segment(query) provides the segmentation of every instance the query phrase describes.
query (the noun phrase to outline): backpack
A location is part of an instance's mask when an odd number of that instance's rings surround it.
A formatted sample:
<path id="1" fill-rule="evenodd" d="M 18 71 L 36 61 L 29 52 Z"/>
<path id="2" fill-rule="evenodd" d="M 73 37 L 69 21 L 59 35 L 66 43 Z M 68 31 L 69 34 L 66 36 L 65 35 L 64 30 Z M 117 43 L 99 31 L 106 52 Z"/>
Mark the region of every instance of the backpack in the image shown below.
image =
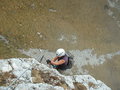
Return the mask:
<path id="1" fill-rule="evenodd" d="M 74 64 L 74 57 L 68 50 L 66 53 L 67 57 L 68 55 L 68 60 L 67 69 L 71 69 Z"/>

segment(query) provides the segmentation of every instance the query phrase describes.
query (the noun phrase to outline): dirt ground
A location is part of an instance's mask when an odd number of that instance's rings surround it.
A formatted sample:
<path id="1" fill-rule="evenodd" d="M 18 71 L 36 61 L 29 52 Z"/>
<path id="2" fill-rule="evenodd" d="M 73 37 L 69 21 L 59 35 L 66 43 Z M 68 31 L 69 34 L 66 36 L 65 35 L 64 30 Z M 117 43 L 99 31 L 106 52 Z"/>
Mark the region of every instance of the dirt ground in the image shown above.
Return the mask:
<path id="1" fill-rule="evenodd" d="M 93 48 L 97 54 L 98 55 L 106 54 L 107 53 L 116 52 L 120 50 L 120 28 L 119 28 L 117 23 L 116 22 L 112 17 L 108 16 L 106 9 L 109 9 L 107 0 L 73 0 L 63 0 L 65 1 L 57 0 L 4 0 L 0 0 L 0 35 L 4 36 L 9 42 L 8 44 L 4 43 L 4 41 L 0 39 L 0 58 L 22 57 L 26 57 L 26 56 L 18 52 L 17 49 L 23 49 L 36 48 L 47 49 L 53 51 L 57 50 L 56 49 L 61 47 L 66 49 L 67 50 L 83 50 L 87 48 Z M 97 74 L 97 70 L 92 69 L 90 73 L 107 84 L 114 88 L 114 84 L 109 84 L 109 80 L 104 78 Z M 114 60 L 119 60 L 119 58 L 115 58 L 113 59 L 111 64 L 115 62 L 117 62 Z M 108 67 L 108 63 L 106 63 L 104 68 Z M 114 65 L 119 64 L 117 68 L 119 68 L 120 62 L 118 61 L 119 62 Z M 109 75 L 108 73 L 103 77 L 107 77 Z M 112 66 L 110 64 L 109 68 Z M 118 73 L 115 74 L 118 75 Z"/>

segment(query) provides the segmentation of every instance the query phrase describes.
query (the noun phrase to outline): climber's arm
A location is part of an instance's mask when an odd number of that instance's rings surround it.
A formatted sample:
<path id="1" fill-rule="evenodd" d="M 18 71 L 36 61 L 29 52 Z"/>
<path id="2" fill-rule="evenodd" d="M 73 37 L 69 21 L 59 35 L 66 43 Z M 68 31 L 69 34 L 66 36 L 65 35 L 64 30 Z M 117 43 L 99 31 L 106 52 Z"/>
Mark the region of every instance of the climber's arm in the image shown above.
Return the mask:
<path id="1" fill-rule="evenodd" d="M 59 57 L 56 57 L 52 59 L 51 62 L 55 62 L 58 58 Z"/>
<path id="2" fill-rule="evenodd" d="M 60 65 L 65 63 L 65 60 L 61 60 L 57 62 L 51 61 L 51 64 L 56 65 Z"/>

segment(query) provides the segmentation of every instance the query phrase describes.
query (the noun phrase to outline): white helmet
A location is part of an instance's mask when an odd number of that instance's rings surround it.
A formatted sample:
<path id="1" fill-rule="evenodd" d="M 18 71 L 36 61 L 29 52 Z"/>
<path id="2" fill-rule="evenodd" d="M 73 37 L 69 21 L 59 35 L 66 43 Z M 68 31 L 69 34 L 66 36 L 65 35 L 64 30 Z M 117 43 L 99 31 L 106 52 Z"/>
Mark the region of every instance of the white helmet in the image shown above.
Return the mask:
<path id="1" fill-rule="evenodd" d="M 56 56 L 59 56 L 60 57 L 65 55 L 66 54 L 64 49 L 61 48 L 56 51 Z"/>

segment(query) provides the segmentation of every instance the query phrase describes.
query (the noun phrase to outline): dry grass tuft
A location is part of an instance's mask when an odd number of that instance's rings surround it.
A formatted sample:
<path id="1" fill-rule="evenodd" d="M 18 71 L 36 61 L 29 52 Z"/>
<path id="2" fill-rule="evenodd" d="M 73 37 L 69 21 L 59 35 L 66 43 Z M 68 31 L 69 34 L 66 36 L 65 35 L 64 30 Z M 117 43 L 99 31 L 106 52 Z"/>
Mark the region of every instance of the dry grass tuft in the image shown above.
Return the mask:
<path id="1" fill-rule="evenodd" d="M 74 85 L 75 86 L 75 90 L 87 90 L 87 88 L 83 85 L 81 83 L 75 82 Z"/>
<path id="2" fill-rule="evenodd" d="M 5 72 L 5 73 L 0 74 L 0 86 L 5 86 L 10 83 L 9 80 L 9 79 L 14 78 L 15 78 L 17 77 L 9 72 Z"/>

